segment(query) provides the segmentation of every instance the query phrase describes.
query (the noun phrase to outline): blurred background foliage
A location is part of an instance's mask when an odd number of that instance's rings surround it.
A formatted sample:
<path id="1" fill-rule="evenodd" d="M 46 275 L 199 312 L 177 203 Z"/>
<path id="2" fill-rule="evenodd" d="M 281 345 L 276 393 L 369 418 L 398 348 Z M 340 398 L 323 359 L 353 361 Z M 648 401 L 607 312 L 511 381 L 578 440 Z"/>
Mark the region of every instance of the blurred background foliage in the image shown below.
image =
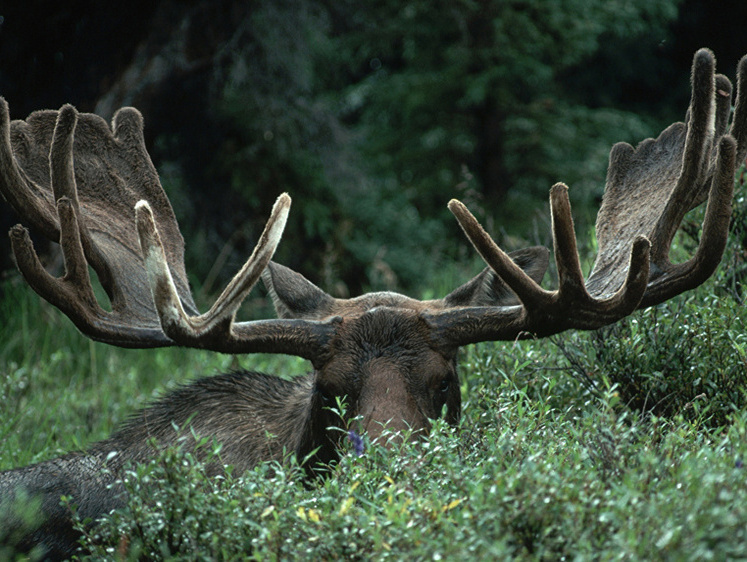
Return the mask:
<path id="1" fill-rule="evenodd" d="M 354 295 L 367 290 L 395 289 L 417 295 L 447 291 L 480 268 L 445 207 L 450 197 L 462 198 L 508 250 L 534 243 L 550 245 L 545 202 L 550 185 L 560 180 L 570 184 L 579 240 L 590 242 L 594 218 L 603 190 L 608 150 L 617 141 L 636 143 L 683 116 L 688 102 L 690 60 L 697 47 L 711 46 L 719 58 L 719 69 L 733 77 L 738 56 L 747 52 L 747 40 L 733 24 L 747 8 L 698 0 L 526 0 L 446 1 L 257 0 L 252 2 L 159 0 L 103 3 L 78 0 L 53 7 L 39 0 L 0 8 L 0 93 L 9 101 L 12 118 L 25 118 L 30 111 L 70 103 L 108 118 L 122 105 L 136 105 L 145 115 L 147 142 L 187 241 L 187 268 L 194 286 L 206 295 L 214 294 L 250 253 L 274 198 L 287 190 L 295 204 L 277 260 L 296 269 L 337 296 Z M 11 268 L 7 240 L 2 241 L 3 270 Z M 1 226 L 17 221 L 4 204 Z"/>

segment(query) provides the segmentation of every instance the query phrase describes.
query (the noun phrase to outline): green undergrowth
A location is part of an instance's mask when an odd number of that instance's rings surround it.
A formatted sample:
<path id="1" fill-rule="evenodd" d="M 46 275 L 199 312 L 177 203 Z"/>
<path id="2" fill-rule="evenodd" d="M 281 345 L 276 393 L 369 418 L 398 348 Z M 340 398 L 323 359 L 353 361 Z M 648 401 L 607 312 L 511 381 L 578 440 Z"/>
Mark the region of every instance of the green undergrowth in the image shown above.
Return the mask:
<path id="1" fill-rule="evenodd" d="M 137 410 L 170 389 L 200 377 L 242 368 L 291 376 L 307 371 L 308 365 L 300 359 L 259 354 L 240 358 L 198 350 L 170 348 L 151 350 L 122 349 L 90 341 L 76 330 L 69 320 L 16 279 L 3 284 L 0 290 L 0 416 L 0 470 L 41 461 L 105 438 Z"/>
<path id="2" fill-rule="evenodd" d="M 130 504 L 101 523 L 86 538 L 92 559 L 261 559 L 523 559 L 729 559 L 747 556 L 747 410 L 744 406 L 744 368 L 741 343 L 742 326 L 728 298 L 708 300 L 715 287 L 706 287 L 674 303 L 639 313 L 600 340 L 600 334 L 573 334 L 548 341 L 484 344 L 465 349 L 460 359 L 465 414 L 458 429 L 438 423 L 427 442 L 383 448 L 370 446 L 358 457 L 352 444 L 327 476 L 309 484 L 293 461 L 283 465 L 262 465 L 247 474 L 210 478 L 192 456 L 176 449 L 163 452 L 148 464 L 132 468 L 125 478 Z M 4 469 L 51 457 L 103 437 L 135 409 L 176 383 L 237 366 L 232 358 L 179 350 L 126 351 L 90 344 L 34 298 L 18 294 L 16 303 L 28 309 L 24 316 L 48 320 L 32 327 L 15 326 L 3 356 L 2 417 L 0 421 L 0 465 Z M 303 371 L 303 362 L 259 357 L 252 369 Z M 692 359 L 684 367 L 673 347 L 688 329 L 697 331 L 685 349 Z M 651 398 L 649 406 L 634 393 L 636 379 Z"/>
<path id="3" fill-rule="evenodd" d="M 594 407 L 581 414 L 557 410 L 543 402 L 532 407 L 506 384 L 483 392 L 506 406 L 485 413 L 473 408 L 458 431 L 438 423 L 428 442 L 385 449 L 369 447 L 361 457 L 350 448 L 326 479 L 307 485 L 297 465 L 266 465 L 239 477 L 209 478 L 191 456 L 172 450 L 126 475 L 131 498 L 128 508 L 107 519 L 89 538 L 97 543 L 90 559 L 105 557 L 172 559 L 235 559 L 247 555 L 259 560 L 296 559 L 484 559 L 726 559 L 747 556 L 747 491 L 742 463 L 746 450 L 747 415 L 734 416 L 728 428 L 713 433 L 683 420 L 646 419 L 615 411 L 613 392 L 594 400 Z M 498 394 L 513 394 L 513 408 Z"/>
<path id="4" fill-rule="evenodd" d="M 292 559 L 351 560 L 387 559 L 670 560 L 719 560 L 747 558 L 747 341 L 741 284 L 744 273 L 745 205 L 739 198 L 725 262 L 714 278 L 696 290 L 597 332 L 562 334 L 548 340 L 482 344 L 465 348 L 459 358 L 464 405 L 459 428 L 437 422 L 428 441 L 382 448 L 369 445 L 359 455 L 352 442 L 324 477 L 309 482 L 295 462 L 262 465 L 247 473 L 211 478 L 191 455 L 179 450 L 162 451 L 148 464 L 132 467 L 124 479 L 130 498 L 127 507 L 105 519 L 85 536 L 91 559 L 139 560 Z M 269 356 L 231 357 L 190 350 L 122 350 L 88 342 L 59 314 L 16 283 L 5 282 L 1 304 L 0 377 L 0 470 L 49 458 L 103 438 L 132 413 L 165 390 L 197 377 L 240 367 L 290 375 L 306 370 L 303 360 Z M 216 447 L 206 435 L 202 447 Z"/>

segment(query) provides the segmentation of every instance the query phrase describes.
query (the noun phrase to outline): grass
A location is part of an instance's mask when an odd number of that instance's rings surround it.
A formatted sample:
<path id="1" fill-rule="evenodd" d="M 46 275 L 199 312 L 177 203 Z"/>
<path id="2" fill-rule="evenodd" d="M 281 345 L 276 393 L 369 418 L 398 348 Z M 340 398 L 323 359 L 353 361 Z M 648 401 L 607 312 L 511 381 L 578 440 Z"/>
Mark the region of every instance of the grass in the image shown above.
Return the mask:
<path id="1" fill-rule="evenodd" d="M 0 470 L 44 460 L 104 438 L 138 409 L 168 389 L 197 377 L 223 372 L 239 367 L 236 357 L 197 350 L 174 349 L 142 350 L 121 349 L 93 342 L 79 333 L 69 320 L 16 279 L 3 284 L 0 303 L 0 403 L 3 414 L 0 420 Z M 258 354 L 240 360 L 243 368 L 293 375 L 305 371 L 304 361 L 293 358 Z"/>
<path id="2" fill-rule="evenodd" d="M 246 474 L 210 479 L 189 454 L 171 450 L 126 474 L 131 503 L 97 527 L 92 559 L 241 559 L 429 559 L 626 560 L 735 559 L 747 557 L 747 355 L 739 277 L 744 261 L 738 220 L 723 269 L 703 287 L 606 330 L 588 334 L 569 333 L 546 341 L 478 345 L 464 349 L 460 359 L 465 414 L 458 429 L 437 423 L 427 443 L 400 445 L 389 451 L 370 446 L 359 457 L 352 443 L 327 478 L 308 484 L 295 464 L 263 465 Z M 5 283 L 0 315 L 3 330 L 0 347 L 0 470 L 47 459 L 105 437 L 131 413 L 174 384 L 235 367 L 237 359 L 198 351 L 172 350 L 131 351 L 91 343 L 77 333 L 67 320 L 16 283 Z M 242 368 L 297 374 L 306 368 L 302 361 L 281 357 L 240 357 Z"/>

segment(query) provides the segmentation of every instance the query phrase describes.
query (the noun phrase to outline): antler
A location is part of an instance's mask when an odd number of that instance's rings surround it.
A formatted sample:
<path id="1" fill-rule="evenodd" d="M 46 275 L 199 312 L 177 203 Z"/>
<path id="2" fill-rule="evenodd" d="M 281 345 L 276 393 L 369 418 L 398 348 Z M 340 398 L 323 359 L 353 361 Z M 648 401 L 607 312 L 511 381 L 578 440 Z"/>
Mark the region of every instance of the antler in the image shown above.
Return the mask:
<path id="1" fill-rule="evenodd" d="M 486 262 L 515 292 L 523 305 L 512 307 L 477 307 L 449 310 L 429 315 L 429 321 L 454 345 L 493 340 L 502 340 L 531 335 L 544 336 L 570 329 L 595 329 L 616 321 L 638 308 L 654 305 L 701 284 L 712 274 L 720 261 L 727 239 L 736 166 L 747 155 L 747 55 L 739 63 L 737 100 L 730 133 L 725 135 L 731 106 L 731 84 L 725 76 L 714 76 L 715 60 L 710 50 L 702 49 L 695 54 L 692 70 L 692 97 L 685 123 L 675 123 L 662 132 L 656 140 L 648 139 L 635 148 L 622 142 L 612 148 L 603 202 L 596 223 L 598 254 L 589 279 L 584 282 L 577 251 L 567 187 L 561 183 L 552 187 L 550 195 L 554 247 L 560 287 L 554 291 L 544 290 L 511 261 L 460 202 L 453 200 L 449 206 L 469 239 Z M 668 260 L 673 238 L 685 214 L 708 198 L 699 247 L 694 256 L 684 263 L 674 264 Z"/>
<path id="2" fill-rule="evenodd" d="M 0 190 L 16 211 L 38 231 L 61 245 L 66 269 L 65 276 L 57 279 L 48 274 L 40 264 L 27 230 L 19 225 L 11 229 L 10 236 L 18 267 L 35 291 L 70 317 L 81 331 L 94 339 L 128 347 L 144 347 L 173 345 L 160 329 L 142 262 L 139 243 L 134 228 L 134 203 L 140 199 L 148 199 L 157 211 L 158 220 L 169 240 L 168 257 L 184 306 L 196 312 L 183 266 L 184 244 L 171 208 L 144 145 L 142 115 L 135 109 L 122 109 L 115 115 L 112 132 L 100 116 L 79 113 L 70 104 L 57 111 L 34 112 L 26 121 L 9 121 L 7 102 L 0 100 Z M 94 269 L 110 300 L 111 311 L 104 310 L 95 299 L 88 272 L 88 263 Z"/>
<path id="3" fill-rule="evenodd" d="M 61 244 L 66 274 L 57 279 L 45 271 L 34 249 L 27 229 L 17 224 L 9 233 L 19 269 L 35 291 L 70 317 L 77 327 L 90 338 L 123 347 L 150 347 L 182 345 L 235 353 L 260 351 L 288 353 L 314 360 L 324 351 L 330 323 L 307 323 L 285 320 L 233 323 L 236 311 L 269 262 L 282 235 L 290 206 L 290 198 L 285 193 L 278 198 L 266 227 L 251 257 L 230 283 L 207 314 L 199 315 L 188 285 L 184 264 L 184 243 L 172 209 L 145 148 L 142 115 L 132 107 L 119 110 L 114 117 L 112 130 L 99 116 L 79 113 L 68 104 L 59 111 L 34 112 L 27 120 L 10 122 L 7 103 L 0 97 L 0 190 L 20 216 L 48 238 Z M 102 308 L 95 297 L 88 271 L 90 263 L 111 301 L 111 312 Z"/>
<path id="4" fill-rule="evenodd" d="M 282 194 L 276 202 L 266 226 L 251 256 L 221 294 L 208 312 L 201 315 L 190 315 L 182 305 L 178 289 L 170 272 L 165 250 L 150 207 L 145 200 L 136 204 L 136 222 L 151 288 L 162 328 L 166 335 L 179 345 L 202 348 L 229 353 L 250 353 L 254 352 L 281 353 L 299 356 L 315 362 L 326 354 L 327 343 L 333 335 L 339 318 L 335 317 L 325 322 L 283 319 L 235 323 L 236 312 L 271 260 L 285 226 L 291 201 L 287 194 Z"/>

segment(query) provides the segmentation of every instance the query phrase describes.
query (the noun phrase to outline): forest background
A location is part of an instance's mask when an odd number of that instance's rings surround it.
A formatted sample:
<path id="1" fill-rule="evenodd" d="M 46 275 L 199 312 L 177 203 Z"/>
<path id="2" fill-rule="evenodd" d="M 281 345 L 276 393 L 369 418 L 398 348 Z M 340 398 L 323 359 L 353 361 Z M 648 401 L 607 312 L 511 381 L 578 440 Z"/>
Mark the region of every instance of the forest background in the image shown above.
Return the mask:
<path id="1" fill-rule="evenodd" d="M 187 272 L 201 295 L 214 294 L 249 254 L 273 200 L 284 190 L 294 197 L 294 209 L 276 260 L 296 269 L 337 296 L 356 295 L 368 290 L 395 289 L 419 296 L 441 289 L 443 273 L 475 260 L 445 205 L 454 196 L 465 201 L 506 249 L 550 243 L 546 199 L 550 185 L 561 180 L 569 185 L 580 240 L 591 243 L 593 221 L 603 190 L 608 150 L 617 141 L 636 143 L 683 116 L 689 97 L 689 67 L 696 48 L 708 46 L 717 54 L 720 71 L 733 78 L 738 58 L 747 51 L 747 5 L 743 2 L 615 0 L 377 1 L 274 0 L 255 2 L 142 0 L 126 2 L 10 2 L 0 9 L 0 94 L 8 100 L 12 119 L 67 103 L 110 119 L 119 106 L 134 105 L 144 113 L 148 147 L 187 240 Z M 0 240 L 0 267 L 6 276 L 14 274 L 6 236 Z M 7 205 L 0 206 L 0 231 L 17 221 Z"/>

